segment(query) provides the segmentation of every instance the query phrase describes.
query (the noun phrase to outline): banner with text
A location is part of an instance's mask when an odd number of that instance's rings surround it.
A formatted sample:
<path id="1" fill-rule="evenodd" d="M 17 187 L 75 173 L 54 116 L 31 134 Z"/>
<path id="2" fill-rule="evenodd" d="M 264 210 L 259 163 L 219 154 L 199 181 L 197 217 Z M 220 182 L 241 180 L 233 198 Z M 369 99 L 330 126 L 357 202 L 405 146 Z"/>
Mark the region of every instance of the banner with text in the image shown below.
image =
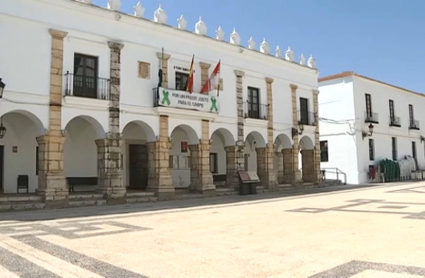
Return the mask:
<path id="1" fill-rule="evenodd" d="M 219 109 L 219 99 L 217 96 L 205 95 L 207 94 L 194 93 L 190 94 L 189 92 L 162 88 L 163 87 L 158 87 L 158 105 L 161 106 L 195 110 L 207 112 L 218 113 Z"/>

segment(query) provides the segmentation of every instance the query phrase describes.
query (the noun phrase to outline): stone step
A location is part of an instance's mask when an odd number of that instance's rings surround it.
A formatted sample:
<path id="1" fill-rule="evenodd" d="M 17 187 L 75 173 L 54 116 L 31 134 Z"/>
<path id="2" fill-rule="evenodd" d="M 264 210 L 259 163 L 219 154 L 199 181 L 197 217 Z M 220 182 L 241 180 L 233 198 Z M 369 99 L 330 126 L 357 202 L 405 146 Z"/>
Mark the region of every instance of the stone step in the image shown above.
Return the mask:
<path id="1" fill-rule="evenodd" d="M 41 202 L 42 200 L 42 196 L 36 195 L 21 194 L 23 195 L 16 194 L 12 194 L 14 195 L 4 195 L 0 196 L 0 203 L 7 202 Z"/>
<path id="2" fill-rule="evenodd" d="M 149 192 L 142 191 L 138 192 L 127 192 L 126 194 L 127 198 L 130 197 L 154 197 L 155 195 L 155 193 L 153 192 Z"/>
<path id="3" fill-rule="evenodd" d="M 103 195 L 102 194 L 94 193 L 74 193 L 70 194 L 69 197 L 68 197 L 70 201 L 79 200 L 96 199 L 102 199 L 103 197 Z"/>
<path id="4" fill-rule="evenodd" d="M 20 210 L 30 210 L 43 209 L 45 208 L 45 204 L 40 202 L 15 202 L 3 203 L 3 201 L 0 205 L 0 211 Z"/>
<path id="5" fill-rule="evenodd" d="M 88 198 L 84 199 L 79 199 L 69 200 L 69 205 L 72 207 L 78 207 L 95 206 L 101 206 L 106 205 L 106 200 L 105 200 L 101 198 Z"/>
<path id="6" fill-rule="evenodd" d="M 137 196 L 133 197 L 127 197 L 127 199 L 126 199 L 128 204 L 139 203 L 155 202 L 159 199 L 153 195 L 154 196 L 147 196 L 141 197 Z"/>

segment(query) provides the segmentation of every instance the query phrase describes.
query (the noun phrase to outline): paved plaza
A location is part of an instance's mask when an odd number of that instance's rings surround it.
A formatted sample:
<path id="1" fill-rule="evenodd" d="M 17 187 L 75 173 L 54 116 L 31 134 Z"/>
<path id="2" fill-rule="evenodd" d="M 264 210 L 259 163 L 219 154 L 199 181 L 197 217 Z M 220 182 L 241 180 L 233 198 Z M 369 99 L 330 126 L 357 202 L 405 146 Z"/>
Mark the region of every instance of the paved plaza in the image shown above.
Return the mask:
<path id="1" fill-rule="evenodd" d="M 74 209 L 0 213 L 0 278 L 31 277 L 67 277 L 71 278 L 108 277 L 153 277 L 214 277 L 221 278 L 250 277 L 319 278 L 324 277 L 347 278 L 408 278 L 425 277 L 425 182 L 379 185 L 369 187 L 351 187 L 343 186 L 281 192 L 251 196 L 235 196 L 120 206 L 78 208 Z"/>

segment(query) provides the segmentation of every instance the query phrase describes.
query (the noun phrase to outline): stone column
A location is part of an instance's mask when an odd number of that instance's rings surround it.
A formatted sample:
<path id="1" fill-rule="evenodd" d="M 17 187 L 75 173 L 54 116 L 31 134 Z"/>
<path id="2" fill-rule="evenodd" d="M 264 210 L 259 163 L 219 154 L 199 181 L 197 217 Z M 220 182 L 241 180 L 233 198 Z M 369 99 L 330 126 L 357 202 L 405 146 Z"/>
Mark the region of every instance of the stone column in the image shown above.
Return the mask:
<path id="1" fill-rule="evenodd" d="M 235 171 L 236 176 L 232 180 L 238 184 L 234 183 L 235 189 L 239 189 L 239 177 L 237 171 L 242 171 L 245 169 L 244 162 L 245 164 L 244 155 L 245 142 L 244 129 L 244 118 L 243 95 L 243 77 L 245 76 L 245 72 L 239 70 L 235 70 L 234 72 L 236 76 L 236 82 L 237 104 L 237 131 L 238 131 L 236 144 L 235 149 L 235 158 L 234 165 L 236 165 L 237 169 L 236 173 Z"/>
<path id="2" fill-rule="evenodd" d="M 216 192 L 216 187 L 213 182 L 213 177 L 210 168 L 209 158 L 211 146 L 209 136 L 209 120 L 202 120 L 202 138 L 199 144 L 189 146 L 190 151 L 191 169 L 191 183 L 190 187 L 191 191 L 198 192 L 210 196 L 215 196 Z"/>
<path id="3" fill-rule="evenodd" d="M 268 143 L 266 149 L 266 157 L 265 155 L 266 160 L 264 162 L 266 166 L 267 180 L 267 185 L 266 183 L 267 188 L 272 189 L 277 188 L 278 185 L 277 180 L 277 172 L 274 168 L 274 136 L 273 129 L 274 125 L 273 114 L 273 85 L 274 79 L 266 77 L 265 79 L 266 83 L 267 93 L 267 97 L 268 107 L 267 105 L 268 117 L 267 137 Z M 258 151 L 257 153 L 257 159 L 258 157 Z"/>
<path id="4" fill-rule="evenodd" d="M 126 196 L 126 189 L 123 185 L 122 174 L 122 168 L 121 149 L 122 139 L 117 139 L 106 138 L 95 140 L 98 150 L 98 192 L 102 193 L 108 204 L 121 204 L 126 203 L 125 194 Z"/>
<path id="5" fill-rule="evenodd" d="M 296 133 L 293 138 L 292 164 L 292 170 L 293 170 L 291 183 L 294 185 L 297 184 L 302 183 L 302 179 L 300 170 L 299 169 L 299 137 Z M 293 123 L 293 127 L 297 130 L 299 130 L 299 125 L 297 109 L 297 90 L 298 86 L 293 84 L 290 84 L 290 86 L 292 94 L 292 101 Z"/>
<path id="6" fill-rule="evenodd" d="M 257 174 L 260 180 L 260 186 L 264 186 L 268 189 L 275 189 L 277 186 L 277 179 L 276 174 L 273 168 L 274 164 L 273 152 L 271 152 L 269 147 L 264 148 L 256 148 L 257 158 Z"/>
<path id="7" fill-rule="evenodd" d="M 277 180 L 279 184 L 283 184 L 284 182 L 284 167 L 283 156 L 283 152 L 281 151 L 277 152 L 275 154 L 277 158 Z"/>
<path id="8" fill-rule="evenodd" d="M 162 64 L 163 66 L 163 74 L 162 87 L 164 88 L 168 88 L 168 62 L 171 56 L 170 54 L 162 54 L 161 52 L 157 52 L 157 56 L 159 60 L 159 67 L 160 69 Z"/>
<path id="9" fill-rule="evenodd" d="M 37 192 L 43 196 L 43 200 L 46 204 L 46 207 L 65 207 L 69 206 L 68 199 L 68 191 L 63 169 L 64 159 L 63 147 L 65 139 L 61 129 L 63 82 L 63 40 L 68 33 L 57 30 L 51 29 L 48 31 L 52 37 L 51 60 L 50 83 L 49 124 L 49 129 L 46 135 L 42 136 L 36 138 L 39 146 L 39 161 L 38 188 Z"/>
<path id="10" fill-rule="evenodd" d="M 98 148 L 98 191 L 102 193 L 107 202 L 113 204 L 122 203 L 126 203 L 126 189 L 124 186 L 122 178 L 122 158 L 121 153 L 122 137 L 120 131 L 120 76 L 121 60 L 120 62 L 121 51 L 124 45 L 120 43 L 109 41 L 108 45 L 110 49 L 110 92 L 109 115 L 109 131 L 104 139 L 100 139 L 95 141 Z"/>
<path id="11" fill-rule="evenodd" d="M 226 157 L 227 173 L 226 171 L 227 179 L 226 186 L 237 189 L 239 187 L 239 183 L 238 170 L 239 169 L 238 162 L 238 155 L 237 153 L 238 147 L 234 146 L 226 146 L 225 149 L 226 153 Z"/>
<path id="12" fill-rule="evenodd" d="M 148 186 L 147 190 L 155 193 L 159 200 L 171 200 L 175 198 L 175 189 L 173 185 L 171 174 L 169 170 L 169 158 L 170 140 L 168 135 L 169 129 L 168 125 L 169 121 L 168 116 L 164 115 L 160 115 L 160 134 L 158 140 L 155 142 L 151 142 L 147 144 L 149 155 L 148 153 L 149 161 L 149 177 Z M 151 161 L 151 157 L 153 158 Z"/>
<path id="13" fill-rule="evenodd" d="M 202 62 L 200 62 L 201 72 L 201 82 L 203 87 L 205 84 L 209 79 L 209 69 L 211 66 L 211 64 Z M 208 92 L 204 93 L 207 94 L 208 94 Z"/>
<path id="14" fill-rule="evenodd" d="M 320 168 L 320 164 L 321 160 L 320 155 L 320 147 L 319 126 L 319 110 L 318 97 L 319 91 L 317 90 L 313 90 L 313 101 L 314 111 L 315 131 L 315 136 L 314 163 L 314 167 L 315 177 L 314 182 L 319 182 L 321 179 L 322 174 Z"/>
<path id="15" fill-rule="evenodd" d="M 316 182 L 317 176 L 315 169 L 314 155 L 315 151 L 313 150 L 303 150 L 301 151 L 302 155 L 302 180 L 305 182 Z"/>
<path id="16" fill-rule="evenodd" d="M 283 149 L 281 153 L 283 154 L 283 183 L 286 184 L 292 184 L 293 182 L 293 175 L 294 171 L 293 164 L 293 149 Z"/>

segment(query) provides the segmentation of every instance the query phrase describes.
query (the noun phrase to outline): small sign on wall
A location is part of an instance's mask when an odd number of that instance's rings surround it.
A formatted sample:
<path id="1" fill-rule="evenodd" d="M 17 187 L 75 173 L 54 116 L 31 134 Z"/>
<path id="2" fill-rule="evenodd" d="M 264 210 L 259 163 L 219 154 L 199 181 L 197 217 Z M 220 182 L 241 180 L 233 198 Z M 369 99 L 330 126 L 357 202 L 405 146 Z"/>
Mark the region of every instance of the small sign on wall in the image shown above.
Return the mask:
<path id="1" fill-rule="evenodd" d="M 187 153 L 188 149 L 188 143 L 183 141 L 181 143 L 181 152 L 183 153 Z"/>
<path id="2" fill-rule="evenodd" d="M 18 151 L 18 147 L 17 146 L 13 146 L 12 148 L 12 152 L 15 153 L 19 152 Z"/>

